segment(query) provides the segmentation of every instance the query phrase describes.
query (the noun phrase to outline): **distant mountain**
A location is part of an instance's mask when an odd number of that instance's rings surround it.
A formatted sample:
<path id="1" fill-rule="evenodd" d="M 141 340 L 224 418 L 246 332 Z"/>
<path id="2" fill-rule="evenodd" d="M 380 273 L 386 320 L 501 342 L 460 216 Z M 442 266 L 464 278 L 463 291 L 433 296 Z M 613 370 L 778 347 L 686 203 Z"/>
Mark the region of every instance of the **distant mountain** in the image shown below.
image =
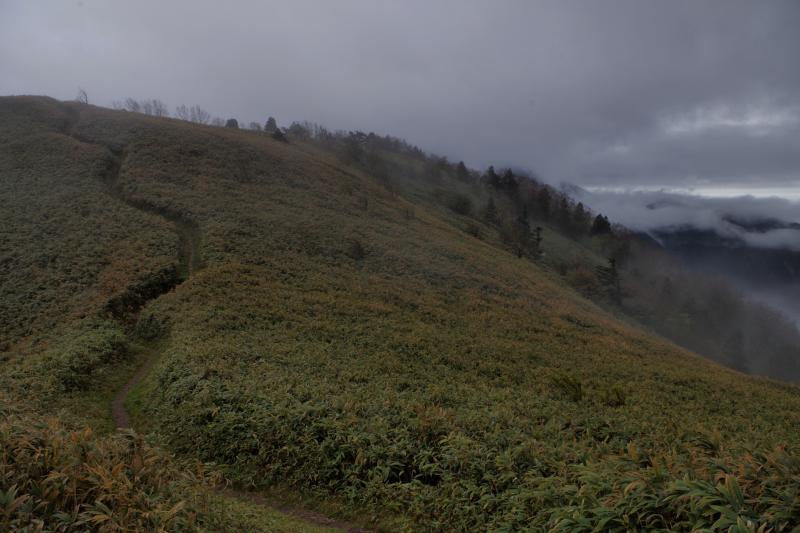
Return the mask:
<path id="1" fill-rule="evenodd" d="M 800 250 L 783 247 L 757 246 L 753 244 L 780 232 L 783 239 L 786 232 L 797 232 L 797 243 L 800 243 L 800 224 L 789 222 L 767 217 L 755 218 L 744 218 L 726 214 L 723 219 L 728 225 L 726 234 L 710 229 L 700 229 L 690 226 L 673 226 L 650 231 L 649 235 L 662 247 L 677 257 L 688 267 L 701 272 L 721 277 L 739 287 L 749 298 L 776 309 L 800 327 Z"/>
<path id="2" fill-rule="evenodd" d="M 745 232 L 752 233 L 765 233 L 776 230 L 785 229 L 800 230 L 800 223 L 783 221 L 778 219 L 767 217 L 743 217 L 739 215 L 723 215 L 723 220 L 739 228 Z M 800 233 L 798 233 L 798 239 L 800 239 Z"/>
<path id="3" fill-rule="evenodd" d="M 707 229 L 699 229 L 688 226 L 662 228 L 649 232 L 665 248 L 680 257 L 684 262 L 693 267 L 724 274 L 757 286 L 766 286 L 782 283 L 800 283 L 800 253 L 789 249 L 755 246 L 747 242 L 747 233 L 763 234 L 776 229 L 798 230 L 798 237 L 800 241 L 800 227 L 796 224 L 770 219 L 747 221 L 730 217 L 724 217 L 727 222 L 742 230 L 741 236 L 723 235 L 716 231 Z"/>
<path id="4" fill-rule="evenodd" d="M 668 207 L 679 207 L 683 205 L 680 202 L 674 199 L 665 198 L 646 204 L 646 208 L 650 210 L 654 210 L 663 208 Z"/>
<path id="5" fill-rule="evenodd" d="M 564 193 L 573 198 L 581 198 L 586 196 L 590 193 L 587 190 L 575 184 L 567 182 L 562 182 L 559 187 L 559 190 Z"/>

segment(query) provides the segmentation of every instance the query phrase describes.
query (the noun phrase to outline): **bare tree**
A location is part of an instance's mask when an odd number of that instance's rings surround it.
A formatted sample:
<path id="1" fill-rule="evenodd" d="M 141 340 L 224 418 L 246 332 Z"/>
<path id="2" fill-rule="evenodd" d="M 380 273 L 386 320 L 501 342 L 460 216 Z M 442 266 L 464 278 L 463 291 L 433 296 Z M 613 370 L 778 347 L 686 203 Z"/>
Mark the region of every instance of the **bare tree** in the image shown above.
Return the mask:
<path id="1" fill-rule="evenodd" d="M 147 99 L 140 102 L 140 112 L 146 115 L 162 117 L 169 116 L 168 108 L 164 102 L 158 99 L 152 98 L 154 99 Z"/>
<path id="2" fill-rule="evenodd" d="M 83 87 L 79 87 L 78 92 L 76 98 L 76 102 L 84 104 L 88 104 L 88 96 L 87 92 Z"/>
<path id="3" fill-rule="evenodd" d="M 182 103 L 182 105 L 176 107 L 175 112 L 175 116 L 180 119 L 186 121 L 190 121 L 190 112 L 186 105 Z"/>
<path id="4" fill-rule="evenodd" d="M 159 117 L 169 117 L 169 113 L 167 105 L 163 101 L 154 98 L 151 101 L 153 111 L 152 115 Z"/>
<path id="5" fill-rule="evenodd" d="M 128 96 L 124 102 L 124 109 L 133 112 L 142 112 L 142 107 L 140 103 L 136 100 Z"/>
<path id="6" fill-rule="evenodd" d="M 221 127 L 225 125 L 225 121 L 222 118 L 218 117 L 214 117 L 211 121 L 211 125 Z"/>
<path id="7" fill-rule="evenodd" d="M 190 108 L 190 120 L 197 123 L 202 124 L 208 124 L 211 118 L 209 113 L 202 108 L 198 105 L 195 105 Z"/>
<path id="8" fill-rule="evenodd" d="M 255 122 L 254 121 L 249 123 L 249 129 L 260 132 L 261 130 L 262 132 L 262 128 L 260 124 L 261 123 Z"/>
<path id="9" fill-rule="evenodd" d="M 286 132 L 295 137 L 302 139 L 306 139 L 311 137 L 311 130 L 309 124 L 311 123 L 305 123 L 293 122 Z"/>

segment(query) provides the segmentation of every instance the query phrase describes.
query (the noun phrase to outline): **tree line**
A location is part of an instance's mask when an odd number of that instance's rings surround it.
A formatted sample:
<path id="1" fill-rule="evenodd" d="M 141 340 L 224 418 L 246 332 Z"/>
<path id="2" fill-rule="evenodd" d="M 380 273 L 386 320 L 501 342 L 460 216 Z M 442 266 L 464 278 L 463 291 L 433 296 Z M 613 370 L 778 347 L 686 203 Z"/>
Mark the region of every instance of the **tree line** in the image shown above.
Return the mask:
<path id="1" fill-rule="evenodd" d="M 176 106 L 173 114 L 170 113 L 168 105 L 158 98 L 137 99 L 130 97 L 112 102 L 112 108 L 129 112 L 139 113 L 150 116 L 172 118 L 204 125 L 240 129 L 239 121 L 235 118 L 225 119 L 215 116 L 199 105 L 188 106 L 184 104 Z M 246 127 L 251 130 L 273 134 L 280 131 L 279 137 L 285 130 L 279 127 L 275 118 L 270 116 L 266 120 L 263 126 L 259 122 L 251 121 Z M 85 90 L 80 89 L 76 101 L 83 103 L 88 103 L 88 97 Z"/>

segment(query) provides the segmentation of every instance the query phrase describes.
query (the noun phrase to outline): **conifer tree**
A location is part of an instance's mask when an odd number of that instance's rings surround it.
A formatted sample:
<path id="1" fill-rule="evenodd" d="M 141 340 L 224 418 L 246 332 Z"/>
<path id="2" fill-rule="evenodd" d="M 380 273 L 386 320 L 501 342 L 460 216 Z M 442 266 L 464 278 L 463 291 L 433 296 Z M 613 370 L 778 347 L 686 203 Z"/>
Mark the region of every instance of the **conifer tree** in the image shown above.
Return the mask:
<path id="1" fill-rule="evenodd" d="M 469 172 L 465 165 L 463 161 L 460 161 L 456 167 L 456 175 L 459 180 L 464 181 L 468 181 L 470 176 L 469 177 Z"/>
<path id="2" fill-rule="evenodd" d="M 558 204 L 556 209 L 555 218 L 561 229 L 568 232 L 571 230 L 572 222 L 572 213 L 570 208 L 569 201 L 564 194 L 559 195 Z"/>
<path id="3" fill-rule="evenodd" d="M 484 218 L 488 223 L 493 224 L 497 223 L 498 214 L 493 197 L 491 195 L 487 202 L 487 204 L 484 210 Z"/>
<path id="4" fill-rule="evenodd" d="M 590 230 L 590 234 L 594 236 L 595 235 L 611 234 L 612 230 L 611 225 L 607 217 L 603 216 L 602 214 L 598 214 L 595 218 L 593 222 Z"/>
<path id="5" fill-rule="evenodd" d="M 537 197 L 537 207 L 540 217 L 545 220 L 549 219 L 551 215 L 551 205 L 552 201 L 551 194 L 548 187 L 545 186 L 541 188 Z"/>
<path id="6" fill-rule="evenodd" d="M 489 166 L 485 175 L 484 179 L 488 185 L 495 189 L 499 188 L 500 180 L 499 176 L 496 173 L 493 166 Z"/>
<path id="7" fill-rule="evenodd" d="M 573 221 L 573 230 L 577 236 L 584 235 L 589 228 L 590 219 L 590 215 L 581 202 L 579 202 L 575 207 L 572 215 Z"/>

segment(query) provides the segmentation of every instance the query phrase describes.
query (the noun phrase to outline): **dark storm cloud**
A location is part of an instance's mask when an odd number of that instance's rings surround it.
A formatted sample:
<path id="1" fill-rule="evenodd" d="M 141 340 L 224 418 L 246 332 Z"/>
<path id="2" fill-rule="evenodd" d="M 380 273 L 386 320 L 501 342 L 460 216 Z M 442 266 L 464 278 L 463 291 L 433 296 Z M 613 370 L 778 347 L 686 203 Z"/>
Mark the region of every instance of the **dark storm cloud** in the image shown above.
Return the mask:
<path id="1" fill-rule="evenodd" d="M 80 85 L 86 87 L 93 102 L 107 105 L 123 96 L 158 97 L 172 105 L 198 103 L 219 116 L 262 121 L 272 113 L 283 123 L 307 119 L 335 128 L 372 130 L 401 136 L 426 148 L 481 167 L 490 163 L 526 167 L 555 182 L 565 180 L 584 185 L 725 186 L 800 185 L 800 3 L 717 1 L 511 2 L 419 1 L 397 2 L 151 2 L 121 3 L 96 0 L 45 2 L 0 1 L 0 93 L 44 93 L 71 99 Z"/>

